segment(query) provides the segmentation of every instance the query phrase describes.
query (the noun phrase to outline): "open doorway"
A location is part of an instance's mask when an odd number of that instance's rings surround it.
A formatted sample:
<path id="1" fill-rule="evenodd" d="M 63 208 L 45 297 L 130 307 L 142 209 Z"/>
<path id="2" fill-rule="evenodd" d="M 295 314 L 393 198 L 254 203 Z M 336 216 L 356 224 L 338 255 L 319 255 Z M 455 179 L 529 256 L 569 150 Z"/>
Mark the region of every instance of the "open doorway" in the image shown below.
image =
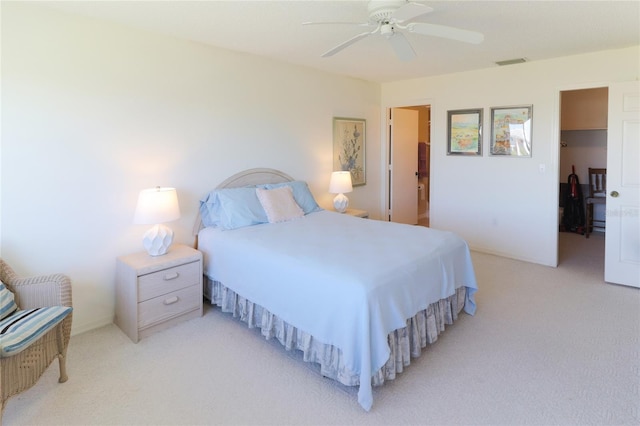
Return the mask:
<path id="1" fill-rule="evenodd" d="M 604 272 L 606 207 L 602 204 L 587 206 L 586 200 L 590 193 L 589 168 L 607 168 L 608 87 L 600 87 L 565 91 L 560 91 L 560 120 L 561 126 L 559 155 L 560 175 L 559 225 L 558 254 L 559 266 L 580 262 L 598 269 L 600 274 Z M 592 209 L 593 228 L 587 239 L 585 232 L 587 225 L 587 208 Z"/>
<path id="2" fill-rule="evenodd" d="M 430 150 L 431 146 L 430 133 L 430 120 L 431 110 L 430 105 L 419 105 L 389 109 L 389 145 L 388 149 L 389 179 L 388 185 L 389 191 L 389 221 L 429 226 L 430 194 Z"/>

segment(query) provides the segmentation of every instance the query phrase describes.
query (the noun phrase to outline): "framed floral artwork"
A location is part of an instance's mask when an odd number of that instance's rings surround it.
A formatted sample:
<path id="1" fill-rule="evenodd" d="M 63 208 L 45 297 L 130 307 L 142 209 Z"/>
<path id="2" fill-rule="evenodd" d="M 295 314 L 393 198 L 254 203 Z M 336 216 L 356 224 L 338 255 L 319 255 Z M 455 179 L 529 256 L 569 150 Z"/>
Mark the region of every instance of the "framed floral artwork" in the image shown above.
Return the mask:
<path id="1" fill-rule="evenodd" d="M 491 132 L 490 155 L 495 156 L 531 157 L 532 153 L 532 105 L 525 106 L 497 107 L 491 107 Z"/>
<path id="2" fill-rule="evenodd" d="M 448 127 L 447 150 L 447 155 L 467 155 L 482 156 L 482 135 L 483 113 L 483 109 L 469 109 L 467 110 L 458 110 L 448 111 Z"/>
<path id="3" fill-rule="evenodd" d="M 352 186 L 366 185 L 365 155 L 366 151 L 366 120 L 362 119 L 334 117 L 333 122 L 333 171 L 351 171 Z"/>

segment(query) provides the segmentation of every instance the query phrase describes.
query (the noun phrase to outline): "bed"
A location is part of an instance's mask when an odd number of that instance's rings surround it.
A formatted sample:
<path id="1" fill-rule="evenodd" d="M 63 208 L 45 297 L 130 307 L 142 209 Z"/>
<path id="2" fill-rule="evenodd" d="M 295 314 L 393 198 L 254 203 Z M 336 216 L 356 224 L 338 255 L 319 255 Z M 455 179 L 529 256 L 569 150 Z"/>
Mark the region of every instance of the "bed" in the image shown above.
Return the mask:
<path id="1" fill-rule="evenodd" d="M 288 350 L 301 350 L 304 361 L 318 363 L 322 375 L 348 386 L 358 386 L 358 402 L 368 412 L 374 403 L 372 387 L 393 379 L 429 344 L 434 343 L 447 324 L 452 324 L 462 310 L 471 315 L 475 314 L 474 294 L 478 288 L 467 243 L 453 233 L 415 226 L 359 218 L 321 209 L 314 200 L 305 182 L 297 181 L 285 173 L 271 169 L 252 169 L 233 175 L 203 197 L 200 203 L 200 214 L 194 228 L 198 248 L 204 255 L 205 296 L 215 305 L 239 318 L 250 327 L 258 327 L 266 338 L 276 338 Z M 279 209 L 294 211 L 283 215 Z"/>

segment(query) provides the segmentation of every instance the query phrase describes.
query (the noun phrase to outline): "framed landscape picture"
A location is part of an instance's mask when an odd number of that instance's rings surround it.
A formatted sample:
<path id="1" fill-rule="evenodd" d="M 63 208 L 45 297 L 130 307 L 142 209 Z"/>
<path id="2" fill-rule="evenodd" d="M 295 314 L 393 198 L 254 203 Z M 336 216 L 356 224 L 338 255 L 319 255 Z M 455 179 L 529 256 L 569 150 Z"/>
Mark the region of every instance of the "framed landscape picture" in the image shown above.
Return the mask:
<path id="1" fill-rule="evenodd" d="M 532 153 L 532 105 L 524 106 L 498 107 L 491 108 L 491 132 L 490 155 L 497 156 L 531 157 Z"/>
<path id="2" fill-rule="evenodd" d="M 366 184 L 365 156 L 366 152 L 366 121 L 362 119 L 335 117 L 333 121 L 333 171 L 351 171 L 352 185 L 357 186 Z"/>
<path id="3" fill-rule="evenodd" d="M 482 137 L 483 109 L 469 109 L 467 110 L 458 110 L 448 111 L 448 127 L 447 150 L 447 155 L 467 155 L 482 156 Z"/>

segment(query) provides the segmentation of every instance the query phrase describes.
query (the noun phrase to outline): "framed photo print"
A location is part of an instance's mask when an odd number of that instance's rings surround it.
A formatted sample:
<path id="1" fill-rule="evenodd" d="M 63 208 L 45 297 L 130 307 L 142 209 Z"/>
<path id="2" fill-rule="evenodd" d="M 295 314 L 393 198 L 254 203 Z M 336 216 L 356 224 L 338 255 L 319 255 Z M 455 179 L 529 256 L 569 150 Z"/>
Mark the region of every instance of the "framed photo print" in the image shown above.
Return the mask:
<path id="1" fill-rule="evenodd" d="M 469 109 L 467 110 L 456 110 L 448 111 L 448 127 L 447 150 L 447 155 L 467 155 L 482 156 L 482 133 L 483 113 L 483 109 Z"/>
<path id="2" fill-rule="evenodd" d="M 347 118 L 334 117 L 333 122 L 333 171 L 350 171 L 352 179 L 352 186 L 366 185 L 365 155 L 366 151 L 366 121 L 363 119 Z"/>
<path id="3" fill-rule="evenodd" d="M 499 156 L 526 157 L 531 157 L 532 153 L 532 105 L 524 106 L 498 107 L 491 107 L 491 132 L 490 155 Z"/>

